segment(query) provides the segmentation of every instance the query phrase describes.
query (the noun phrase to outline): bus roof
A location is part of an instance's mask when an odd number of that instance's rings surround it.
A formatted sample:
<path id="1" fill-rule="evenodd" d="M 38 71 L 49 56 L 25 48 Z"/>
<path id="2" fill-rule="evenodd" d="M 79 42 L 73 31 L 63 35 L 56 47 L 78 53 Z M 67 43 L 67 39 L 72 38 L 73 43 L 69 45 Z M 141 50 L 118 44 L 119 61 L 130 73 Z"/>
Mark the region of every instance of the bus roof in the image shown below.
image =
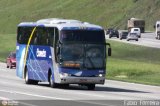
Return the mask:
<path id="1" fill-rule="evenodd" d="M 83 22 L 78 20 L 66 19 L 54 18 L 50 18 L 48 19 L 43 19 L 39 20 L 36 22 L 23 22 L 18 25 L 19 26 L 34 26 L 32 27 L 37 26 L 52 27 L 56 27 L 60 30 L 65 29 L 89 29 L 96 30 L 100 30 L 104 29 L 100 26 L 88 23 L 89 22 Z"/>

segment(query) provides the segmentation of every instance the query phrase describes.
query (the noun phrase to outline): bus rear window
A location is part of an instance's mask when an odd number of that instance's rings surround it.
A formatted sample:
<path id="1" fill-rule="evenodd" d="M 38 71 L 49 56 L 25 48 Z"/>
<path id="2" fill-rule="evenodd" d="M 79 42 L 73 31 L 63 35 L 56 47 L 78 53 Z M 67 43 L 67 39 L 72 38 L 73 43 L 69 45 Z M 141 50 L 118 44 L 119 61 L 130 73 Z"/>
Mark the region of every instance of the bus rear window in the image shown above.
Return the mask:
<path id="1" fill-rule="evenodd" d="M 93 31 L 87 30 L 65 30 L 61 31 L 61 37 L 60 37 L 62 42 L 69 42 L 74 41 L 72 42 L 76 41 L 81 42 L 96 43 L 103 43 L 105 42 L 105 38 L 104 31 L 102 30 L 97 30 L 99 31 L 95 30 L 91 30 Z"/>

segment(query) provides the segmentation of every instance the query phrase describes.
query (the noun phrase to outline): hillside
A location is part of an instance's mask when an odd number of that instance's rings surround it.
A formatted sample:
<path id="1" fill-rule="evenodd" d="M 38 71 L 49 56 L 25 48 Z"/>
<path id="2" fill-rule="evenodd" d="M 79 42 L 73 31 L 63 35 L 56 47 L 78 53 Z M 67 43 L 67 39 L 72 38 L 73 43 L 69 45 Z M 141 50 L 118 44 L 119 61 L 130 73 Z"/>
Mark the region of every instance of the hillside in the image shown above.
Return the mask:
<path id="1" fill-rule="evenodd" d="M 87 21 L 93 23 L 98 24 L 104 27 L 104 28 L 111 27 L 117 27 L 123 30 L 126 26 L 126 22 L 130 17 L 134 17 L 141 18 L 146 20 L 146 26 L 148 30 L 153 30 L 153 25 L 155 21 L 160 19 L 160 1 L 158 0 L 0 0 L 0 25 L 1 27 L 0 32 L 1 34 L 6 33 L 4 34 L 16 33 L 16 28 L 17 24 L 23 21 L 33 21 L 44 18 L 58 17 L 62 18 L 79 19 L 77 20 Z"/>

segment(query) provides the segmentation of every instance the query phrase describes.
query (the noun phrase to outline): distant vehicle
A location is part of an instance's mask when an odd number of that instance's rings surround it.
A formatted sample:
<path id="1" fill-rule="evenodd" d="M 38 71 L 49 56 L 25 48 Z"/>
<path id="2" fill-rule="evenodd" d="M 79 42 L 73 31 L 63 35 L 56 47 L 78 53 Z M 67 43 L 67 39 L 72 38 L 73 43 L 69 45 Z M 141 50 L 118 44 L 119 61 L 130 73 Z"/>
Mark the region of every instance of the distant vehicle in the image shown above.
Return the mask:
<path id="1" fill-rule="evenodd" d="M 131 28 L 130 34 L 131 33 L 137 33 L 138 37 L 141 38 L 141 33 L 140 28 Z"/>
<path id="2" fill-rule="evenodd" d="M 160 40 L 160 21 L 157 21 L 155 26 L 153 27 L 155 27 L 155 31 L 156 39 Z"/>
<path id="3" fill-rule="evenodd" d="M 119 38 L 119 34 L 118 30 L 112 29 L 114 30 L 111 30 L 109 34 L 109 38 L 114 37 L 115 37 Z"/>
<path id="4" fill-rule="evenodd" d="M 135 40 L 138 41 L 138 37 L 137 33 L 129 33 L 127 37 L 127 41 L 131 40 Z"/>
<path id="5" fill-rule="evenodd" d="M 122 33 L 121 31 L 119 35 L 120 39 L 120 40 L 125 39 L 127 38 L 128 34 L 128 32 L 126 31 L 122 31 Z"/>
<path id="6" fill-rule="evenodd" d="M 113 28 L 109 28 L 108 30 L 107 28 L 106 35 L 107 35 L 113 30 L 115 30 Z"/>
<path id="7" fill-rule="evenodd" d="M 128 30 L 130 33 L 131 28 L 140 28 L 141 33 L 144 33 L 145 31 L 145 20 L 136 18 L 130 18 L 129 20 L 128 18 L 128 23 L 127 28 L 128 26 Z"/>
<path id="8" fill-rule="evenodd" d="M 11 52 L 7 58 L 6 60 L 7 68 L 13 69 L 11 68 L 16 67 L 16 53 L 15 52 Z"/>

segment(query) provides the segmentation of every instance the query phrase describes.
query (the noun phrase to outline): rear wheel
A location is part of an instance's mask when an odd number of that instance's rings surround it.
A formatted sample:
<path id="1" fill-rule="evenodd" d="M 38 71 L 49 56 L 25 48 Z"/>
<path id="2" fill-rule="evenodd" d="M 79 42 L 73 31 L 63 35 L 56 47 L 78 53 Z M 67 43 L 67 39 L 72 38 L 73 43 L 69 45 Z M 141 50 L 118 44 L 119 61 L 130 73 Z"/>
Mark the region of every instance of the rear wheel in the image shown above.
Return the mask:
<path id="1" fill-rule="evenodd" d="M 27 84 L 31 84 L 32 81 L 30 80 L 28 76 L 28 71 L 26 67 L 25 76 L 25 83 Z"/>
<path id="2" fill-rule="evenodd" d="M 37 85 L 38 83 L 38 81 L 29 79 L 28 74 L 28 70 L 26 68 L 25 75 L 25 83 L 28 84 L 32 84 Z"/>
<path id="3" fill-rule="evenodd" d="M 61 87 L 67 89 L 65 88 L 69 88 L 69 84 L 61 84 Z"/>
<path id="4" fill-rule="evenodd" d="M 95 84 L 89 84 L 87 85 L 88 89 L 89 90 L 94 90 L 95 88 Z"/>

